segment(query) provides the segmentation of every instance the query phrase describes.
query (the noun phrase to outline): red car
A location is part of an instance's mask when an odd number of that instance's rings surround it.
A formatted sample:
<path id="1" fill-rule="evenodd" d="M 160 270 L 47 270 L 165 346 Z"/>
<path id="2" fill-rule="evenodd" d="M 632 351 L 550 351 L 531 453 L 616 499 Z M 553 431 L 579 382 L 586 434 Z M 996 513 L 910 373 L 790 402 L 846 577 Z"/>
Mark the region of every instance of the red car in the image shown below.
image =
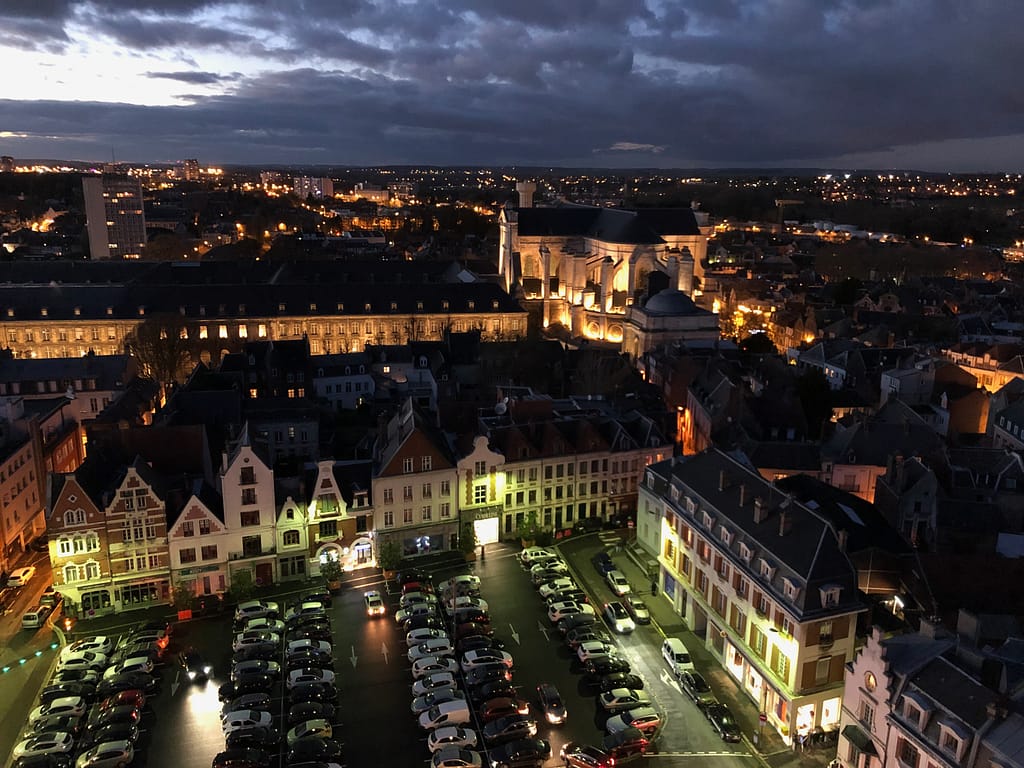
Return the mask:
<path id="1" fill-rule="evenodd" d="M 402 585 L 402 595 L 411 594 L 409 593 L 417 592 L 433 594 L 434 593 L 434 589 L 431 583 L 424 581 L 412 581 Z"/>
<path id="2" fill-rule="evenodd" d="M 129 689 L 114 694 L 102 701 L 99 708 L 105 710 L 116 706 L 125 705 L 131 705 L 139 709 L 143 708 L 146 701 L 146 697 L 143 691 L 136 689 Z"/>
<path id="3" fill-rule="evenodd" d="M 495 633 L 489 624 L 482 624 L 474 622 L 466 622 L 456 625 L 455 632 L 455 641 L 465 638 L 475 636 L 491 636 Z"/>
<path id="4" fill-rule="evenodd" d="M 500 718 L 509 716 L 530 714 L 530 705 L 528 701 L 515 697 L 498 697 L 486 701 L 479 707 L 479 717 L 482 723 L 487 723 Z"/>

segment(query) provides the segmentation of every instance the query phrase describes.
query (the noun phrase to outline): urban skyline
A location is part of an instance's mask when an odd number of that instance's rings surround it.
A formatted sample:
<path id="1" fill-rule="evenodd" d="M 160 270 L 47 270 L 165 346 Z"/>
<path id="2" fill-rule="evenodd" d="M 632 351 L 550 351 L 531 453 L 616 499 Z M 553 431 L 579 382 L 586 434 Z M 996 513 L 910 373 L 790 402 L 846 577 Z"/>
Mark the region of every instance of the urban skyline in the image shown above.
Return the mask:
<path id="1" fill-rule="evenodd" d="M 167 162 L 198 156 L 215 163 L 318 164 L 499 164 L 604 167 L 823 167 L 995 172 L 1024 168 L 1024 141 L 1009 73 L 1019 61 L 1013 9 L 980 3 L 952 7 L 940 2 L 831 1 L 705 2 L 484 3 L 317 2 L 289 3 L 144 0 L 127 11 L 112 0 L 56 2 L 6 3 L 0 10 L 0 69 L 17 75 L 5 78 L 0 153 L 20 157 Z"/>

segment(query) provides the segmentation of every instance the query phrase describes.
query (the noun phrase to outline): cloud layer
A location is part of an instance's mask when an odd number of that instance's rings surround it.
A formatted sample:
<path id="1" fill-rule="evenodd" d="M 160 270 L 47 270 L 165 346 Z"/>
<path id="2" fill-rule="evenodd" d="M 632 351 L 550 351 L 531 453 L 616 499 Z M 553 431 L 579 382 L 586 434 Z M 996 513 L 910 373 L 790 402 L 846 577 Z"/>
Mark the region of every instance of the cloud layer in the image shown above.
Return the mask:
<path id="1" fill-rule="evenodd" d="M 119 158 L 156 161 L 195 156 L 210 162 L 375 164 L 386 163 L 660 166 L 855 164 L 881 168 L 1017 170 L 1024 166 L 1021 92 L 1012 73 L 1024 71 L 1024 48 L 1017 39 L 1024 10 L 998 0 L 557 0 L 170 0 L 111 0 L 5 0 L 0 6 L 0 53 L 49 58 L 56 73 L 32 89 L 33 98 L 0 100 L 3 128 L 16 139 L 0 136 L 0 152 L 17 156 L 97 158 L 117 147 Z M 60 74 L 102 58 L 139 87 L 116 87 L 102 97 L 79 101 Z M 146 101 L 147 87 L 173 93 L 160 104 Z"/>

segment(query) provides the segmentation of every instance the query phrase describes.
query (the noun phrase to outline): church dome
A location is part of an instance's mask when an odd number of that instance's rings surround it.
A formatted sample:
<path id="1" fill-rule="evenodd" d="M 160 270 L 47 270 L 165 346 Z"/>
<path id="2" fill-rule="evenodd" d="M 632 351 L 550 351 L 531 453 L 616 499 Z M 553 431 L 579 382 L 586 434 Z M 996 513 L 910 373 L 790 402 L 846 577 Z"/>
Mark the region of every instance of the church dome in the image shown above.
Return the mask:
<path id="1" fill-rule="evenodd" d="M 666 315 L 690 315 L 700 311 L 695 304 L 684 292 L 672 289 L 666 289 L 656 294 L 647 301 L 643 308 L 647 314 Z"/>

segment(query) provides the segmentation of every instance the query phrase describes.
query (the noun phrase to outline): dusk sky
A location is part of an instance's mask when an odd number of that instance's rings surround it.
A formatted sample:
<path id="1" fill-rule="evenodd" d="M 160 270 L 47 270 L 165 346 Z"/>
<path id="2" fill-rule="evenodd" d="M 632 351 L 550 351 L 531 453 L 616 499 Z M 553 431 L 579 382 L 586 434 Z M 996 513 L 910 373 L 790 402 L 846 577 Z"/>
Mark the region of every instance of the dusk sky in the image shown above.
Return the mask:
<path id="1" fill-rule="evenodd" d="M 1018 0 L 312 0 L 92 0 L 0 0 L 0 153 L 22 158 L 109 160 L 168 162 L 196 156 L 203 164 L 440 164 L 678 167 L 764 166 L 1003 171 L 1024 169 L 1023 6 Z"/>

